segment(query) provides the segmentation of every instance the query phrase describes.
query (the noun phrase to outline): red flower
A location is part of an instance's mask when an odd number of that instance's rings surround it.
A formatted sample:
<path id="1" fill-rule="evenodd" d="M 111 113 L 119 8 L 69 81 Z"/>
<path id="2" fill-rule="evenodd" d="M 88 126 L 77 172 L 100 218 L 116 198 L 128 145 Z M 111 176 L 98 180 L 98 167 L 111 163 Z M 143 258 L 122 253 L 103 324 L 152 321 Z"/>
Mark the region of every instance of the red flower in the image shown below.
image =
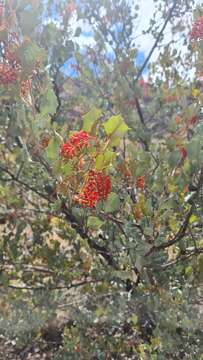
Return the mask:
<path id="1" fill-rule="evenodd" d="M 12 83 L 16 81 L 17 79 L 17 72 L 13 68 L 6 64 L 0 64 L 0 84 L 7 85 Z"/>
<path id="2" fill-rule="evenodd" d="M 182 159 L 185 159 L 186 158 L 188 153 L 187 152 L 186 148 L 182 147 L 179 149 Z"/>
<path id="3" fill-rule="evenodd" d="M 203 16 L 199 17 L 193 24 L 192 29 L 189 34 L 190 35 L 190 39 L 193 40 L 199 40 L 203 39 Z"/>
<path id="4" fill-rule="evenodd" d="M 60 153 L 62 157 L 62 158 L 67 160 L 72 159 L 75 155 L 76 157 L 77 151 L 77 149 L 72 145 L 68 142 L 66 143 L 61 146 Z"/>
<path id="5" fill-rule="evenodd" d="M 84 206 L 87 207 L 93 208 L 96 204 L 98 202 L 102 200 L 106 200 L 107 197 L 111 190 L 111 182 L 110 177 L 101 171 L 97 172 L 93 170 L 90 170 L 88 174 L 86 182 L 84 186 L 80 192 L 79 195 L 75 197 L 75 200 Z"/>
<path id="6" fill-rule="evenodd" d="M 137 178 L 136 183 L 136 187 L 142 190 L 144 190 L 145 184 L 145 177 L 143 176 L 141 176 Z"/>
<path id="7" fill-rule="evenodd" d="M 194 125 L 198 122 L 198 118 L 196 115 L 192 117 L 188 120 L 188 124 L 190 125 Z"/>
<path id="8" fill-rule="evenodd" d="M 70 143 L 76 147 L 81 150 L 82 149 L 86 146 L 88 145 L 89 141 L 92 137 L 86 132 L 85 131 L 81 131 L 79 132 L 75 132 L 70 138 Z"/>
<path id="9" fill-rule="evenodd" d="M 5 58 L 6 60 L 9 64 L 10 65 L 14 67 L 20 67 L 20 61 L 18 57 L 15 52 L 11 51 L 8 47 L 5 52 Z"/>
<path id="10" fill-rule="evenodd" d="M 60 152 L 62 157 L 67 160 L 72 158 L 78 155 L 78 153 L 86 147 L 88 146 L 90 139 L 93 139 L 93 137 L 88 134 L 88 133 L 84 131 L 79 131 L 81 132 L 76 132 L 70 137 L 69 142 L 66 143 L 61 146 L 61 150 Z"/>

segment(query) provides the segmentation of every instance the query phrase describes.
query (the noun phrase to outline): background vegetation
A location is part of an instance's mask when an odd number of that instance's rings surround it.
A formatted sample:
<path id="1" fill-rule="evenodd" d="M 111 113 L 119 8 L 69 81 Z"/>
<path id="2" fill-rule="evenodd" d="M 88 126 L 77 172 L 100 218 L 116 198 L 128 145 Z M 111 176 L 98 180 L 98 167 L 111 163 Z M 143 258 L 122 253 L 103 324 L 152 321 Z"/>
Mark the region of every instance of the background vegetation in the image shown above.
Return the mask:
<path id="1" fill-rule="evenodd" d="M 28 354 L 34 352 L 36 345 L 46 359 L 159 359 L 203 359 L 202 332 L 203 209 L 202 86 L 203 9 L 192 1 L 180 0 L 168 1 L 162 0 L 154 1 L 155 11 L 147 28 L 140 33 L 139 26 L 143 22 L 138 1 L 114 0 L 46 1 L 8 0 L 0 4 L 0 195 L 0 260 L 0 311 L 0 329 L 3 344 L 12 340 L 16 358 L 29 359 Z M 148 52 L 140 65 L 140 45 L 150 34 L 152 42 Z M 84 44 L 84 37 L 90 37 L 89 45 Z"/>

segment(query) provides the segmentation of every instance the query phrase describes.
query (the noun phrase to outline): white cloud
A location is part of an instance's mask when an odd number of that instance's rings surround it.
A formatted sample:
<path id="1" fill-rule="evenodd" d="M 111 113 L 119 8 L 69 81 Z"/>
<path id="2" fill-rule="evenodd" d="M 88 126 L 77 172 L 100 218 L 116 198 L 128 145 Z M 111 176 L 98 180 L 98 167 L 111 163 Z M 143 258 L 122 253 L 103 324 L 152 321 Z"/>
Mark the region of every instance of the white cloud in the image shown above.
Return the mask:
<path id="1" fill-rule="evenodd" d="M 148 29 L 150 24 L 150 20 L 155 12 L 157 4 L 154 0 L 136 0 L 140 8 L 138 17 L 135 21 L 134 25 L 133 36 L 135 40 L 135 46 L 138 46 L 140 52 L 145 54 L 147 56 L 154 42 L 154 37 L 150 34 L 143 34 L 142 32 Z M 81 27 L 82 31 L 81 35 L 73 40 L 82 47 L 86 45 L 89 46 L 95 46 L 95 41 L 91 33 L 91 26 L 86 22 L 80 21 L 82 20 L 77 21 L 76 16 L 72 16 L 71 26 L 73 34 L 74 34 L 77 27 Z M 178 41 L 173 47 L 173 48 L 178 46 L 178 50 L 181 51 L 181 56 L 185 55 L 187 50 L 187 46 L 183 46 L 183 38 L 180 38 L 182 34 L 178 31 L 176 34 L 172 34 L 171 28 L 171 24 L 168 24 L 164 32 L 164 37 L 163 44 L 169 43 L 173 39 Z M 156 20 L 160 27 L 161 28 L 165 20 L 156 12 Z M 159 55 L 161 50 L 159 47 L 154 52 L 151 58 L 151 61 L 155 61 Z M 202 0 L 195 0 L 194 8 L 198 5 L 202 4 Z M 188 16 L 185 16 L 182 20 L 183 24 L 188 22 Z M 131 5 L 133 0 L 128 0 Z"/>
<path id="2" fill-rule="evenodd" d="M 155 11 L 155 4 L 154 0 L 140 0 L 140 9 L 139 22 L 138 26 L 135 31 L 134 35 L 136 36 L 142 33 L 142 31 L 147 29 L 149 27 L 150 21 Z M 149 54 L 148 53 L 151 48 L 153 43 L 154 43 L 154 39 L 152 35 L 148 34 L 141 36 L 141 39 L 139 47 L 140 51 L 142 51 L 146 54 Z M 171 26 L 172 25 L 168 24 L 164 32 L 164 43 L 169 43 L 172 39 L 176 40 L 180 40 L 180 33 L 175 35 L 172 34 L 171 30 Z M 154 60 L 158 57 L 159 50 L 155 51 L 152 58 L 150 59 Z M 195 0 L 194 7 L 193 5 L 194 8 L 198 5 L 202 4 L 202 0 Z M 187 22 L 188 20 L 188 16 L 186 15 L 182 20 L 183 24 Z M 159 19 L 160 23 L 160 29 L 165 19 L 161 18 Z M 139 43 L 139 39 L 138 37 L 138 41 Z"/>

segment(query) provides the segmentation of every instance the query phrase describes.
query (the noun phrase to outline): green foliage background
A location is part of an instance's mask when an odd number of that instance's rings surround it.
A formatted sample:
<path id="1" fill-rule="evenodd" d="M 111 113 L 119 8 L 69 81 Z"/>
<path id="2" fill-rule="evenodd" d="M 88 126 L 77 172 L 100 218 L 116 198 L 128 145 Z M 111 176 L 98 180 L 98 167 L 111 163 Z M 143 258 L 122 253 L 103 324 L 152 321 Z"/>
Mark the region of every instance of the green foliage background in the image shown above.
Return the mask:
<path id="1" fill-rule="evenodd" d="M 53 359 L 202 359 L 202 279 L 203 262 L 202 211 L 203 205 L 202 82 L 197 79 L 202 70 L 202 41 L 191 42 L 181 18 L 190 14 L 194 19 L 203 14 L 201 7 L 193 11 L 193 1 L 155 1 L 156 10 L 145 34 L 152 34 L 154 38 L 153 50 L 158 49 L 159 55 L 156 62 L 145 62 L 149 73 L 147 83 L 140 82 L 145 66 L 136 67 L 134 62 L 142 37 L 135 37 L 136 22 L 141 21 L 138 2 L 103 0 L 81 0 L 78 4 L 68 1 L 13 1 L 5 2 L 6 25 L 2 20 L 0 32 L 2 62 L 4 57 L 4 44 L 12 31 L 18 35 L 19 45 L 15 51 L 21 65 L 16 82 L 7 86 L 1 84 L 0 139 L 0 224 L 1 228 L 0 247 L 0 274 L 1 308 L 0 329 L 3 335 L 16 341 L 17 349 L 23 349 L 26 344 L 49 342 L 54 348 Z M 100 155 L 92 146 L 83 156 L 92 159 L 97 170 L 107 169 L 112 180 L 112 191 L 106 202 L 101 203 L 93 210 L 81 207 L 74 202 L 74 187 L 83 181 L 75 161 L 63 163 L 60 157 L 60 145 L 67 140 L 71 133 L 80 129 L 97 136 L 103 146 Z M 80 48 L 83 21 L 90 27 L 94 38 L 93 45 Z M 76 61 L 77 77 L 66 76 L 63 64 L 73 57 Z M 166 44 L 164 36 L 169 24 L 175 39 Z M 22 94 L 22 81 L 32 78 L 30 89 Z M 182 32 L 186 54 L 182 54 L 183 48 L 174 35 Z M 145 178 L 144 190 L 136 186 L 139 177 Z M 110 49 L 114 54 L 114 60 L 107 59 Z M 44 146 L 44 138 L 49 140 L 48 146 Z M 188 76 L 195 69 L 194 79 Z M 73 32 L 73 22 L 79 24 Z M 122 23 L 122 32 L 116 27 Z"/>

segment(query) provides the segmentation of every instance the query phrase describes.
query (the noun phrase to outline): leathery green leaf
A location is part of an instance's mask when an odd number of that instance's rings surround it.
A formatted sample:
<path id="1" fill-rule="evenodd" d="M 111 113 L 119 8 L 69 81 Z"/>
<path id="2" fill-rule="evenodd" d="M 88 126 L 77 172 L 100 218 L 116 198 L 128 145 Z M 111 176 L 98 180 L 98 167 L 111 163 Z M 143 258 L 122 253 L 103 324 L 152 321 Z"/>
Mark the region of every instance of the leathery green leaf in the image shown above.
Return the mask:
<path id="1" fill-rule="evenodd" d="M 48 159 L 52 161 L 54 161 L 58 159 L 59 152 L 59 148 L 60 144 L 58 139 L 57 137 L 53 137 L 49 142 L 49 143 L 46 149 L 46 154 Z"/>
<path id="2" fill-rule="evenodd" d="M 101 110 L 96 108 L 97 107 L 93 107 L 87 114 L 83 115 L 83 130 L 87 132 L 91 133 L 98 120 L 101 116 L 102 115 L 102 111 Z"/>
<path id="3" fill-rule="evenodd" d="M 120 201 L 119 196 L 115 193 L 111 192 L 109 196 L 106 203 L 104 211 L 107 213 L 111 213 L 119 210 L 120 206 Z"/>
<path id="4" fill-rule="evenodd" d="M 113 160 L 116 156 L 115 152 L 113 152 L 108 150 L 104 152 L 105 153 L 100 154 L 97 156 L 95 165 L 97 170 L 100 170 L 109 165 Z"/>
<path id="5" fill-rule="evenodd" d="M 129 129 L 127 125 L 124 121 L 121 115 L 120 114 L 118 115 L 113 116 L 104 123 L 104 128 L 107 135 L 110 136 L 114 134 L 115 136 L 115 134 L 119 137 L 124 135 L 127 131 Z"/>
<path id="6" fill-rule="evenodd" d="M 102 226 L 103 222 L 103 221 L 99 219 L 100 218 L 93 216 L 89 216 L 91 217 L 88 217 L 87 225 L 89 229 L 90 228 L 94 230 L 97 230 Z"/>
<path id="7" fill-rule="evenodd" d="M 57 108 L 58 104 L 56 96 L 54 92 L 51 88 L 48 88 L 45 94 L 43 94 L 40 105 L 41 114 L 43 115 L 48 114 L 54 114 Z"/>
<path id="8" fill-rule="evenodd" d="M 70 176 L 72 173 L 73 169 L 73 165 L 69 162 L 67 163 L 62 165 L 61 169 L 63 174 L 66 176 Z"/>

